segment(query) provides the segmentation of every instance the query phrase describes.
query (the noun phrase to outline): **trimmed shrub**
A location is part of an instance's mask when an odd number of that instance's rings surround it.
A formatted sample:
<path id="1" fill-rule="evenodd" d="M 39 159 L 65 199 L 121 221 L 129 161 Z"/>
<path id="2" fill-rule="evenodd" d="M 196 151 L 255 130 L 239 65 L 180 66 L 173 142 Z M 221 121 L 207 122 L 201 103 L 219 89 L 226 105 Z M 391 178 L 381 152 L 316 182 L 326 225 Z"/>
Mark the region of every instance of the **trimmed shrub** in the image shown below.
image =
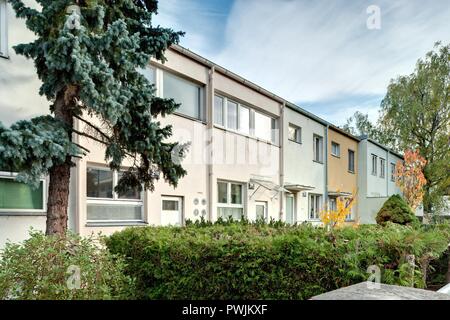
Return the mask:
<path id="1" fill-rule="evenodd" d="M 381 225 L 385 225 L 385 223 L 389 221 L 397 224 L 406 225 L 413 224 L 417 225 L 419 222 L 413 211 L 405 201 L 400 195 L 395 194 L 390 197 L 383 205 L 379 211 L 376 217 L 376 222 Z"/>
<path id="2" fill-rule="evenodd" d="M 112 255 L 93 238 L 85 238 L 72 234 L 64 236 L 45 236 L 42 232 L 31 231 L 29 239 L 19 244 L 8 243 L 3 251 L 0 251 L 0 299 L 31 299 L 35 300 L 86 299 L 126 299 L 133 290 L 133 279 L 123 273 L 125 265 L 122 258 Z"/>
<path id="3" fill-rule="evenodd" d="M 367 267 L 377 265 L 382 271 L 382 279 L 384 283 L 424 287 L 421 261 L 425 257 L 438 258 L 447 249 L 448 237 L 435 230 L 418 230 L 411 227 L 387 223 L 385 227 L 374 225 L 356 228 L 347 227 L 330 232 L 307 224 L 292 226 L 281 224 L 222 223 L 218 224 L 200 223 L 175 228 L 163 227 L 129 228 L 114 234 L 105 241 L 111 252 L 123 255 L 127 260 L 126 274 L 136 278 L 135 299 L 306 299 L 318 294 L 363 281 L 368 279 Z M 415 263 L 413 267 L 408 262 L 408 255 L 415 255 Z"/>

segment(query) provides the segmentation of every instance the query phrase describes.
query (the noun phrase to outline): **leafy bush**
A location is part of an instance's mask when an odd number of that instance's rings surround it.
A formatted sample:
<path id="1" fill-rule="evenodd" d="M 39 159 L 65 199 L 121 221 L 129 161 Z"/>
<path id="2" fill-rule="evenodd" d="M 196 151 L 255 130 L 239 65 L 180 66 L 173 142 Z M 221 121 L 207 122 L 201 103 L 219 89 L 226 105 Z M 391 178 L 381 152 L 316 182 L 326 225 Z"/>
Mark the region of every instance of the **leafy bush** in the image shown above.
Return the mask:
<path id="1" fill-rule="evenodd" d="M 251 224 L 247 222 L 233 223 L 223 221 L 219 224 L 203 223 L 192 223 L 185 227 L 170 228 L 166 227 L 130 228 L 114 234 L 105 241 L 111 252 L 125 256 L 127 260 L 126 274 L 136 278 L 135 298 L 140 299 L 306 299 L 321 293 L 363 281 L 368 279 L 367 268 L 373 264 L 382 269 L 382 282 L 419 287 L 425 287 L 422 266 L 422 261 L 439 257 L 447 248 L 448 238 L 436 229 L 425 230 L 388 223 L 383 227 L 377 225 L 343 228 L 331 232 L 306 224 L 291 226 L 280 224 Z M 407 262 L 408 255 L 415 255 L 415 263 L 413 267 Z"/>
<path id="2" fill-rule="evenodd" d="M 399 224 L 404 225 L 413 224 L 417 225 L 419 222 L 413 211 L 401 196 L 396 194 L 391 196 L 383 205 L 379 211 L 376 217 L 376 221 L 378 224 L 383 225 L 388 221 Z"/>
<path id="3" fill-rule="evenodd" d="M 129 276 L 124 275 L 123 270 L 125 266 L 123 259 L 110 254 L 106 248 L 101 248 L 94 238 L 85 238 L 72 234 L 64 236 L 45 236 L 42 232 L 31 231 L 29 239 L 20 244 L 14 244 L 8 243 L 5 248 L 0 254 L 0 299 L 43 299 L 48 300 L 71 299 L 116 299 L 129 297 L 133 287 L 133 282 Z M 80 272 L 80 277 L 77 278 L 77 267 Z"/>

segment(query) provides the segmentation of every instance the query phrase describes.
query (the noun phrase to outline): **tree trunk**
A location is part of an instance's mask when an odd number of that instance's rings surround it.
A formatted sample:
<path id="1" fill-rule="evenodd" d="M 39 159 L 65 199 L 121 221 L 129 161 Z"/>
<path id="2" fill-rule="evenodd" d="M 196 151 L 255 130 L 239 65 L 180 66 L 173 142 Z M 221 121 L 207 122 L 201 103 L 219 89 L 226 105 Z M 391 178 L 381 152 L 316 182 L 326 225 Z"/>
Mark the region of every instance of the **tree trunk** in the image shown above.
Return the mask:
<path id="1" fill-rule="evenodd" d="M 50 178 L 48 195 L 47 208 L 46 235 L 58 234 L 64 234 L 67 230 L 69 193 L 70 179 L 70 169 L 72 165 L 71 156 L 67 155 L 66 161 L 64 163 L 53 166 L 50 170 Z M 54 114 L 56 119 L 63 121 L 69 129 L 73 128 L 73 111 L 76 105 L 75 100 L 77 89 L 75 86 L 69 86 L 60 91 L 53 105 Z M 69 131 L 69 139 L 71 139 L 73 134 Z"/>
<path id="2" fill-rule="evenodd" d="M 450 249 L 448 249 L 448 264 L 446 276 L 446 282 L 449 283 L 450 283 Z"/>

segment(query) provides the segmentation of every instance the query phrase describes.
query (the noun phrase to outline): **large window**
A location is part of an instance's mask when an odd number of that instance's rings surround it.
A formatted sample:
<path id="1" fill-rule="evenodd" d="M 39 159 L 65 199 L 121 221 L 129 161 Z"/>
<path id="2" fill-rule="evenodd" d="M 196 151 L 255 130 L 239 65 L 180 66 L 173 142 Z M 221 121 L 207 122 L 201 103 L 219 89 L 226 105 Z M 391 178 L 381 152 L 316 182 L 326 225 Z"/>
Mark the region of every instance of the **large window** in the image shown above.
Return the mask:
<path id="1" fill-rule="evenodd" d="M 333 156 L 340 157 L 340 144 L 336 143 L 337 142 L 332 142 L 331 145 L 331 153 Z"/>
<path id="2" fill-rule="evenodd" d="M 380 159 L 380 176 L 381 178 L 385 178 L 385 171 L 386 163 L 385 159 L 381 158 Z"/>
<path id="3" fill-rule="evenodd" d="M 310 194 L 310 199 L 309 203 L 310 209 L 309 219 L 313 220 L 317 220 L 320 219 L 320 213 L 322 209 L 322 196 L 317 194 Z"/>
<path id="4" fill-rule="evenodd" d="M 354 173 L 355 171 L 355 153 L 354 151 L 349 149 L 348 152 L 348 171 Z"/>
<path id="5" fill-rule="evenodd" d="M 109 170 L 110 169 L 95 167 L 88 167 L 86 174 L 87 210 L 87 220 L 96 222 L 101 221 L 109 222 L 120 221 L 143 221 L 142 212 L 143 208 L 142 193 L 135 189 L 131 189 L 122 194 L 115 193 L 114 189 L 123 173 Z"/>
<path id="6" fill-rule="evenodd" d="M 301 128 L 292 124 L 289 124 L 288 131 L 288 138 L 289 140 L 294 142 L 301 143 L 302 141 L 301 132 Z"/>
<path id="7" fill-rule="evenodd" d="M 164 71 L 163 74 L 163 81 L 162 90 L 164 98 L 170 98 L 174 99 L 176 103 L 180 103 L 181 105 L 176 111 L 176 112 L 201 120 L 204 118 L 203 87 L 176 76 L 168 72 Z"/>
<path id="8" fill-rule="evenodd" d="M 239 132 L 246 135 L 250 135 L 263 140 L 270 141 L 274 143 L 278 143 L 277 126 L 277 119 L 256 111 L 229 98 L 215 95 L 214 100 L 214 124 L 226 128 L 230 130 Z"/>
<path id="9" fill-rule="evenodd" d="M 0 214 L 3 212 L 41 212 L 45 211 L 45 197 L 44 180 L 42 180 L 36 188 L 35 188 L 23 183 L 17 182 L 14 175 L 8 175 L 0 175 Z"/>
<path id="10" fill-rule="evenodd" d="M 236 220 L 240 220 L 244 214 L 244 202 L 243 198 L 244 188 L 242 184 L 237 183 L 227 182 L 222 181 L 218 183 L 218 216 L 224 219 L 228 219 L 229 216 Z"/>
<path id="11" fill-rule="evenodd" d="M 377 173 L 378 157 L 375 155 L 373 154 L 371 155 L 372 159 L 372 164 L 371 162 L 372 167 L 371 171 L 372 175 L 375 175 L 376 177 Z"/>
<path id="12" fill-rule="evenodd" d="M 314 161 L 322 163 L 323 161 L 323 137 L 316 135 L 314 135 L 313 138 L 313 153 Z"/>
<path id="13" fill-rule="evenodd" d="M 7 27 L 7 20 L 6 5 L 6 1 L 4 0 L 0 0 L 0 56 L 7 56 L 8 54 L 8 41 L 7 36 L 8 38 Z"/>
<path id="14" fill-rule="evenodd" d="M 392 182 L 395 182 L 395 177 L 396 165 L 395 163 L 391 163 L 390 166 L 390 178 Z"/>

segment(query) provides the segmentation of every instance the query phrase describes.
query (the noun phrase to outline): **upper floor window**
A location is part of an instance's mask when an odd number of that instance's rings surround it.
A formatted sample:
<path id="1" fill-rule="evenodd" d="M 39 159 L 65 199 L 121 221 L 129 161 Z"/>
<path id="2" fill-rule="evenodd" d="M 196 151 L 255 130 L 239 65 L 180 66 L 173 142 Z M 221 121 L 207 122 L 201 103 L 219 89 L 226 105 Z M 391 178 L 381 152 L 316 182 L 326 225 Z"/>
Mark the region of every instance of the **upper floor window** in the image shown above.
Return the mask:
<path id="1" fill-rule="evenodd" d="M 216 95 L 214 98 L 214 123 L 218 125 L 223 126 L 225 125 L 224 120 L 224 113 L 225 115 L 224 108 L 224 98 L 221 97 Z"/>
<path id="2" fill-rule="evenodd" d="M 385 159 L 381 158 L 380 159 L 380 176 L 381 178 L 385 178 L 385 169 L 386 163 Z"/>
<path id="3" fill-rule="evenodd" d="M 372 175 L 377 175 L 377 171 L 378 157 L 376 155 L 372 154 L 371 157 L 372 161 L 371 165 L 372 167 L 371 171 Z"/>
<path id="4" fill-rule="evenodd" d="M 316 135 L 314 135 L 313 138 L 313 151 L 314 161 L 322 163 L 323 161 L 323 137 Z"/>
<path id="5" fill-rule="evenodd" d="M 114 188 L 117 184 L 123 173 L 109 170 L 108 168 L 88 167 L 86 174 L 87 213 L 87 220 L 92 221 L 143 221 L 142 213 L 143 209 L 142 192 L 136 189 L 131 189 L 124 193 L 120 194 L 115 192 Z"/>
<path id="6" fill-rule="evenodd" d="M 2 212 L 41 212 L 45 211 L 45 181 L 42 179 L 37 188 L 34 188 L 28 185 L 15 180 L 16 174 L 6 173 L 0 174 L 0 216 Z"/>
<path id="7" fill-rule="evenodd" d="M 8 54 L 8 42 L 7 35 L 8 37 L 7 28 L 7 20 L 6 5 L 6 1 L 2 0 L 0 0 L 0 56 L 7 56 Z"/>
<path id="8" fill-rule="evenodd" d="M 227 105 L 227 126 L 229 129 L 236 130 L 238 129 L 238 104 L 230 100 L 228 100 Z"/>
<path id="9" fill-rule="evenodd" d="M 354 151 L 349 149 L 348 152 L 348 171 L 352 172 L 353 174 L 355 171 L 355 153 Z"/>
<path id="10" fill-rule="evenodd" d="M 165 98 L 172 98 L 177 103 L 181 103 L 180 107 L 175 112 L 197 119 L 202 120 L 204 119 L 204 106 L 203 87 L 165 71 L 163 72 L 162 91 L 162 96 Z"/>
<path id="11" fill-rule="evenodd" d="M 395 182 L 395 175 L 396 165 L 395 163 L 391 163 L 390 166 L 390 173 L 391 177 L 390 178 L 392 182 Z"/>
<path id="12" fill-rule="evenodd" d="M 331 145 L 331 153 L 333 156 L 340 157 L 340 145 L 338 143 L 334 142 L 332 142 Z"/>
<path id="13" fill-rule="evenodd" d="M 289 124 L 288 133 L 288 139 L 295 142 L 299 143 L 303 142 L 300 140 L 302 139 L 301 134 L 301 128 L 292 124 Z"/>

